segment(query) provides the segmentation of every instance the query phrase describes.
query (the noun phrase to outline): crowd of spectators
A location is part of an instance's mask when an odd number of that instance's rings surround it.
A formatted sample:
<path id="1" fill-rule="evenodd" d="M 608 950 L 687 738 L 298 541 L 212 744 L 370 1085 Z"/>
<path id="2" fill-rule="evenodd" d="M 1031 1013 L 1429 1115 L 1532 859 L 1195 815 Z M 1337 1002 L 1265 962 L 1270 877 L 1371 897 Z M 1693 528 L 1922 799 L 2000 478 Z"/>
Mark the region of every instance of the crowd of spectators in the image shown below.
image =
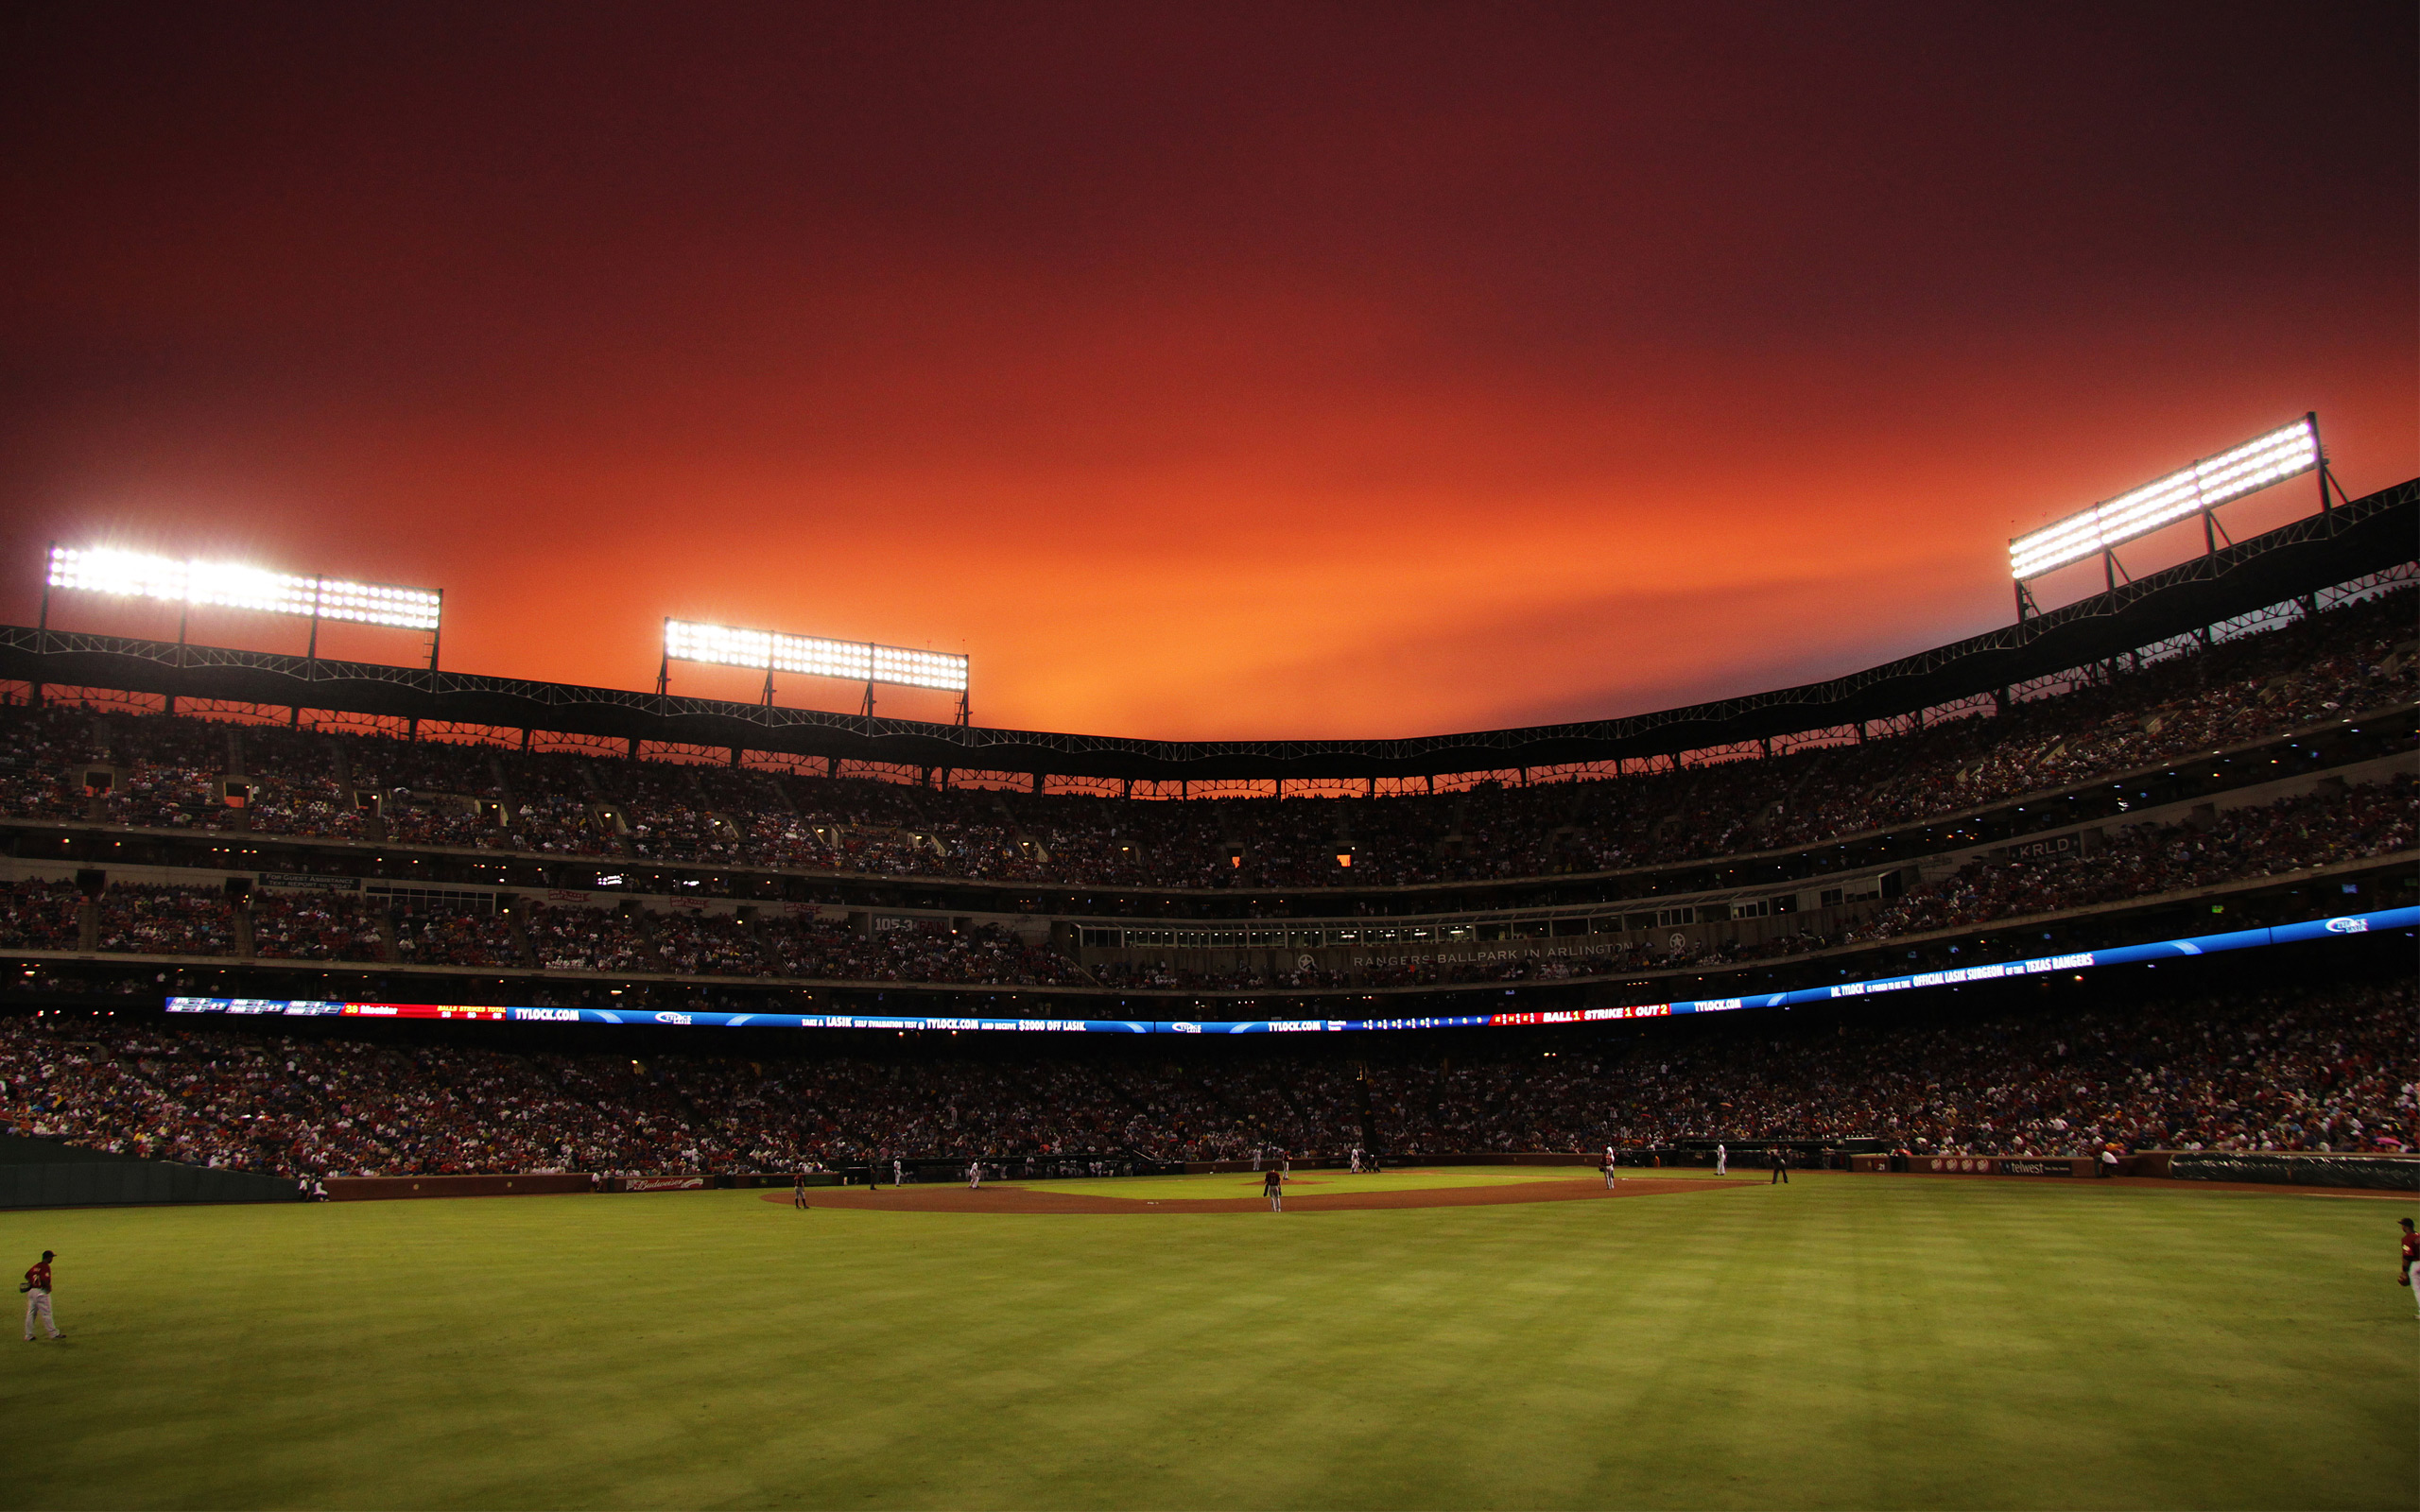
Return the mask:
<path id="1" fill-rule="evenodd" d="M 1866 919 L 1827 932 L 1809 926 L 1760 939 L 1737 931 L 1638 932 L 1556 941 L 1555 951 L 1386 955 L 1349 968 L 1291 953 L 1263 952 L 1276 966 L 1186 952 L 1079 967 L 1048 944 L 994 924 L 892 918 L 764 915 L 524 904 L 527 956 L 507 915 L 468 910 L 390 914 L 388 902 L 331 891 L 255 890 L 245 902 L 255 957 L 543 969 L 616 974 L 732 975 L 856 982 L 1273 990 L 1564 980 L 1677 966 L 1720 966 L 2100 905 L 2411 850 L 2417 843 L 2414 782 L 2403 775 L 2378 784 L 2325 783 L 2307 795 L 2200 815 L 2183 823 L 2103 828 L 2083 850 L 2044 858 L 2001 851 L 1914 886 Z M 236 949 L 229 903 L 219 890 L 114 883 L 95 900 L 101 951 L 223 955 Z M 78 896 L 71 883 L 26 881 L 0 889 L 0 944 L 71 949 L 78 942 Z"/>
<path id="2" fill-rule="evenodd" d="M 82 893 L 72 881 L 26 878 L 0 886 L 0 946 L 52 949 L 74 949 L 80 943 Z"/>
<path id="3" fill-rule="evenodd" d="M 106 888 L 95 902 L 97 918 L 97 947 L 103 951 L 159 954 L 218 955 L 233 954 L 235 945 L 233 914 L 222 889 L 121 883 Z"/>
<path id="4" fill-rule="evenodd" d="M 2415 847 L 2414 784 L 2408 776 L 2225 812 L 2201 824 L 2125 827 L 2107 833 L 2094 850 L 2037 860 L 2019 857 L 1978 861 L 1939 881 L 1921 885 L 1868 922 L 1845 933 L 1849 942 L 1957 928 L 1993 920 L 2066 910 L 2407 851 Z"/>
<path id="5" fill-rule="evenodd" d="M 388 954 L 380 926 L 386 905 L 368 902 L 358 896 L 334 892 L 255 891 L 247 900 L 255 957 L 320 960 L 380 961 Z"/>
<path id="6" fill-rule="evenodd" d="M 2411 702 L 2420 679 L 2409 641 L 2409 594 L 2395 593 L 2203 651 L 2102 674 L 2060 692 L 1918 730 L 1745 760 L 1598 780 L 1322 802 L 1243 799 L 1129 802 L 648 762 L 62 709 L 0 715 L 0 813 L 24 817 L 101 817 L 122 823 L 485 847 L 527 852 L 1109 886 L 1311 887 L 1475 880 L 1619 868 L 1822 842 L 2301 729 L 2342 713 Z M 109 790 L 91 796 L 79 784 L 96 761 L 117 773 Z"/>
<path id="7" fill-rule="evenodd" d="M 1750 943 L 1736 936 L 1659 931 L 1560 943 L 1564 953 L 1526 956 L 1505 950 L 1388 961 L 1354 972 L 1299 963 L 1278 969 L 1198 962 L 1177 955 L 1094 968 L 1103 985 L 1151 988 L 1266 989 L 1437 985 L 1495 981 L 1540 981 L 1618 974 L 1652 967 L 1717 967 L 2115 902 L 2411 850 L 2419 843 L 2412 780 L 2402 775 L 2380 783 L 2325 786 L 2309 795 L 2221 812 L 2189 823 L 2111 828 L 2088 850 L 2039 860 L 2005 855 L 1974 861 L 1943 879 L 1919 884 L 1862 922 L 1826 932 L 1807 926 Z"/>
<path id="8" fill-rule="evenodd" d="M 1776 1036 L 1763 1027 L 1730 1026 L 1670 1055 L 1644 1044 L 1628 1058 L 1638 1091 L 1635 1113 L 1615 1122 L 1613 1141 L 1652 1145 L 1731 1134 L 1819 1141 L 1876 1137 L 1923 1154 L 2080 1156 L 2106 1145 L 2183 1150 L 2408 1151 L 2420 1144 L 2414 1100 L 2420 1067 L 2411 1032 L 2420 997 L 2409 982 L 2138 1004 L 1927 1028 L 1904 1026 Z"/>
<path id="9" fill-rule="evenodd" d="M 526 963 L 510 917 L 491 910 L 467 909 L 407 911 L 395 916 L 395 959 L 402 963 L 438 966 L 520 967 Z"/>
<path id="10" fill-rule="evenodd" d="M 905 920 L 860 935 L 839 920 L 799 918 L 760 923 L 761 938 L 768 968 L 786 976 L 869 982 L 928 982 L 1011 987 L 1082 985 L 1088 980 L 1073 964 L 1045 944 L 1028 943 L 1008 928 L 987 922 L 950 927 L 935 921 Z"/>
<path id="11" fill-rule="evenodd" d="M 522 924 L 539 966 L 552 971 L 643 971 L 648 953 L 643 919 L 635 912 L 539 904 L 525 909 Z"/>
<path id="12" fill-rule="evenodd" d="M 611 1054 L 507 1053 L 450 1040 L 361 1039 L 68 1012 L 0 1019 L 0 1121 L 23 1132 L 158 1158 L 298 1174 L 782 1170 L 892 1156 L 961 1159 L 1108 1154 L 1158 1161 L 1235 1159 L 1264 1148 L 1333 1155 L 1357 1144 L 1406 1157 L 1454 1152 L 1668 1148 L 1683 1141 L 1881 1142 L 1919 1153 L 2075 1156 L 2103 1147 L 2392 1152 L 2415 1145 L 2414 988 L 2407 983 L 2072 1006 L 1936 1022 L 1723 1021 L 1639 1026 L 1543 1052 L 1520 1030 L 1439 1051 L 1438 1042 L 1193 1046 L 1132 1054 L 1042 1053 L 1021 1043 L 954 1056 L 850 1054 L 754 1059 L 666 1049 L 642 1060 Z"/>

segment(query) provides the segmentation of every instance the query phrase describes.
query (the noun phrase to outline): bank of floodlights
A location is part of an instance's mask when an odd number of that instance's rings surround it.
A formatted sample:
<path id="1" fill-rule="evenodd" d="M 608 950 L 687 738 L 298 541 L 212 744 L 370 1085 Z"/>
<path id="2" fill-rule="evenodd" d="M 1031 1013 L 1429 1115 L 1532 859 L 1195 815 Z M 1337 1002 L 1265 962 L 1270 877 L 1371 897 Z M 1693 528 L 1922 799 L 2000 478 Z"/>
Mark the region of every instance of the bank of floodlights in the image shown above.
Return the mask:
<path id="1" fill-rule="evenodd" d="M 765 671 L 765 703 L 771 704 L 774 674 L 783 673 L 837 679 L 865 685 L 864 713 L 872 714 L 875 685 L 900 686 L 959 694 L 959 722 L 968 718 L 969 658 L 959 654 L 780 633 L 666 619 L 664 626 L 664 667 L 659 676 L 659 692 L 667 691 L 669 662 L 676 660 Z"/>
<path id="2" fill-rule="evenodd" d="M 434 676 L 438 663 L 443 592 L 320 576 L 305 576 L 246 564 L 185 559 L 113 548 L 52 545 L 49 550 L 38 624 L 38 647 L 47 650 L 49 598 L 55 590 L 175 603 L 180 609 L 176 666 L 185 666 L 189 614 L 194 606 L 235 609 L 306 618 L 310 623 L 309 660 L 316 668 L 320 623 L 333 621 L 425 632 L 430 636 L 428 671 Z M 35 682 L 31 701 L 41 703 L 43 684 Z M 166 712 L 175 713 L 178 695 L 168 694 Z M 300 704 L 291 713 L 299 723 Z"/>
<path id="3" fill-rule="evenodd" d="M 433 632 L 440 627 L 441 592 L 287 574 L 236 563 L 186 560 L 114 549 L 52 546 L 46 587 L 202 606 L 224 607 Z"/>
<path id="4" fill-rule="evenodd" d="M 2011 573 L 2017 585 L 2019 619 L 2031 605 L 2026 583 L 2051 571 L 2100 556 L 2112 589 L 2118 571 L 2113 549 L 2197 514 L 2204 521 L 2205 546 L 2216 549 L 2216 525 L 2211 512 L 2220 506 L 2306 472 L 2322 471 L 2322 508 L 2327 507 L 2325 463 L 2314 413 L 2292 423 L 2196 462 L 2178 472 L 2010 541 Z"/>

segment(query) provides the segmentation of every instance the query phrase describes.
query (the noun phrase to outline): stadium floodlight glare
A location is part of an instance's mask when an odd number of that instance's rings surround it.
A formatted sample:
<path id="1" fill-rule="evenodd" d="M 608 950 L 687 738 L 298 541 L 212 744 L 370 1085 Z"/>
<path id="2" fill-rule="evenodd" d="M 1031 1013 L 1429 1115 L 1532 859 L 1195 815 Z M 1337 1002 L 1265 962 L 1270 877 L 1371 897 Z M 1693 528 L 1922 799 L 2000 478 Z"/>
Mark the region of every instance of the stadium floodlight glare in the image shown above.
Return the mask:
<path id="1" fill-rule="evenodd" d="M 2012 576 L 2020 582 L 2092 557 L 2176 522 L 2324 465 L 2314 417 L 2308 417 L 2195 464 L 2010 542 Z"/>
<path id="2" fill-rule="evenodd" d="M 286 574 L 238 564 L 184 560 L 116 549 L 52 547 L 47 587 L 196 605 L 224 607 L 432 632 L 439 627 L 442 595 L 433 591 Z"/>
<path id="3" fill-rule="evenodd" d="M 856 682 L 903 686 L 963 694 L 969 687 L 969 659 L 963 655 L 762 631 L 673 620 L 665 621 L 665 656 L 672 660 L 844 679 Z"/>

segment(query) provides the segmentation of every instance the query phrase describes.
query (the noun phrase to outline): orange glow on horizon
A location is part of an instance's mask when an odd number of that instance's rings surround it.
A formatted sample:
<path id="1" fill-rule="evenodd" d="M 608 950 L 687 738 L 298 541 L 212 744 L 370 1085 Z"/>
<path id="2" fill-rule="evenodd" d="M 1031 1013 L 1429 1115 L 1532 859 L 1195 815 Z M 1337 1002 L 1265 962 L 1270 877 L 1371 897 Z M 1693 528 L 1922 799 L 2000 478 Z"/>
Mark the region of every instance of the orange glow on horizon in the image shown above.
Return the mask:
<path id="1" fill-rule="evenodd" d="M 1173 738 L 1409 735 L 1623 713 L 1816 679 L 2008 621 L 2008 539 L 2315 408 L 2339 478 L 2356 496 L 2420 473 L 2420 355 L 2408 15 L 2383 8 L 2270 23 L 2235 15 L 1995 18 L 1912 10 L 1893 26 L 1776 12 L 1754 37 L 1616 12 L 1103 11 L 1081 21 L 964 8 L 926 31 L 835 5 L 766 12 L 604 11 L 577 28 L 528 17 L 472 33 L 411 12 L 148 19 L 130 28 L 65 11 L 30 32 L 0 340 L 11 353 L 0 494 L 0 614 L 31 624 L 44 543 L 108 544 L 445 589 L 445 667 L 618 688 L 653 686 L 666 617 L 967 654 L 977 724 Z M 2212 230 L 2207 206 L 2285 174 L 2330 223 L 2246 215 Z M 2224 511 L 2238 538 L 2313 507 L 2302 478 Z M 351 630 L 322 638 L 326 654 L 410 663 L 411 638 Z M 675 690 L 753 700 L 761 675 L 676 665 Z M 144 633 L 158 616 L 54 601 L 53 624 Z M 854 710 L 860 689 L 786 676 L 781 703 Z M 947 720 L 952 697 L 885 688 L 880 713 Z M 299 651 L 299 632 L 221 616 L 213 631 Z M 2165 539 L 2124 553 L 2138 572 L 2188 549 Z"/>

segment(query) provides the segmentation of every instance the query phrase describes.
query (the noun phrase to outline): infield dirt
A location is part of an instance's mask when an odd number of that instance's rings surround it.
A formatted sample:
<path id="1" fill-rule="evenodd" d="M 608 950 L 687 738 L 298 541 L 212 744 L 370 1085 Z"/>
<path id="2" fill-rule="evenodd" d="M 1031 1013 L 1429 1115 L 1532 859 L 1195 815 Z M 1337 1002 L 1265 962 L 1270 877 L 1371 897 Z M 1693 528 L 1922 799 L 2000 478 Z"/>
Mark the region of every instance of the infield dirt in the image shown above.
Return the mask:
<path id="1" fill-rule="evenodd" d="M 917 1212 L 983 1212 L 1011 1214 L 1189 1213 L 1267 1211 L 1265 1197 L 1161 1199 L 1110 1197 L 1001 1184 L 983 1187 L 821 1188 L 809 1191 L 809 1207 Z M 1765 1184 L 1754 1180 L 1624 1178 L 1612 1190 L 1595 1177 L 1584 1179 L 1331 1194 L 1288 1190 L 1285 1197 L 1287 1212 L 1434 1208 L 1573 1201 L 1730 1190 Z M 770 1192 L 761 1200 L 786 1205 L 794 1199 L 788 1192 Z"/>

